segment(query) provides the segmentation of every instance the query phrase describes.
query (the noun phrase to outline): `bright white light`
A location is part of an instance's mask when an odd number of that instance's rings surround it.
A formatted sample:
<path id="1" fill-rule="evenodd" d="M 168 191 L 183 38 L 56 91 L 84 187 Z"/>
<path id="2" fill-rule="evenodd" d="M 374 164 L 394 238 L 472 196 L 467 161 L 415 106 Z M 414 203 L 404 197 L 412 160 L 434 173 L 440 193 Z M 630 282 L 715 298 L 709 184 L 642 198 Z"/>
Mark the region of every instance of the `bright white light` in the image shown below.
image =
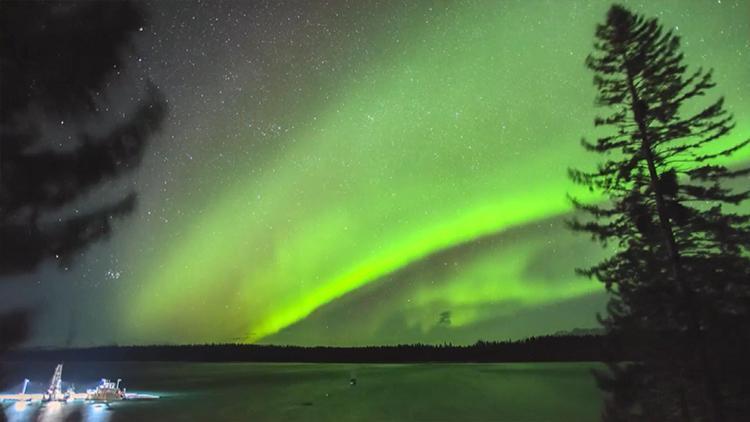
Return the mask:
<path id="1" fill-rule="evenodd" d="M 58 401 L 50 401 L 52 402 L 48 402 L 46 407 L 50 412 L 54 412 L 59 411 L 62 406 L 62 403 Z"/>

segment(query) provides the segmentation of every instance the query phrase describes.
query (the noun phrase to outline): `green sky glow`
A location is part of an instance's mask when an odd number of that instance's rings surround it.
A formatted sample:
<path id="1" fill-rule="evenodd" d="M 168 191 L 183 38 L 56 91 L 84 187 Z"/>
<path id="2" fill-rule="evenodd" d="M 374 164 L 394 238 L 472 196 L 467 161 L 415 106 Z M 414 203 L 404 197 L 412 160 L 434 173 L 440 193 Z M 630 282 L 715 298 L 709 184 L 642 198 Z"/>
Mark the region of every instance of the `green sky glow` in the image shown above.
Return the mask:
<path id="1" fill-rule="evenodd" d="M 195 210 L 155 234 L 155 253 L 146 254 L 131 241 L 130 259 L 141 263 L 133 276 L 139 287 L 127 289 L 121 300 L 130 315 L 120 323 L 123 336 L 134 341 L 222 341 L 230 339 L 311 343 L 341 343 L 324 320 L 350 320 L 338 328 L 358 331 L 350 343 L 375 343 L 385 341 L 380 333 L 390 320 L 403 320 L 402 329 L 431 332 L 441 311 L 451 311 L 451 326 L 440 334 L 451 340 L 450 330 L 473 329 L 466 339 L 506 335 L 501 326 L 495 332 L 483 322 L 586 297 L 602 290 L 599 284 L 574 277 L 573 268 L 602 256 L 596 247 L 563 231 L 560 217 L 571 210 L 564 195 L 575 189 L 565 177 L 568 166 L 590 166 L 594 158 L 579 147 L 580 136 L 592 134 L 594 88 L 582 62 L 592 47 L 594 23 L 602 20 L 608 4 L 578 5 L 572 1 L 514 2 L 477 1 L 430 8 L 421 6 L 398 10 L 376 10 L 380 18 L 347 57 L 328 52 L 341 71 L 317 75 L 301 85 L 303 101 L 290 101 L 294 94 L 280 89 L 275 123 L 287 130 L 275 134 L 274 147 L 219 174 L 207 167 L 201 175 L 212 189 L 200 198 L 185 193 L 181 201 Z M 689 65 L 716 67 L 717 95 L 724 94 L 738 121 L 734 141 L 750 134 L 750 93 L 747 70 L 750 58 L 748 4 L 732 11 L 709 3 L 675 1 L 646 6 L 634 1 L 630 6 L 680 28 Z M 420 262 L 460 246 L 470 251 L 451 261 L 436 261 L 434 269 L 388 278 Z M 252 144 L 258 130 L 247 127 L 233 147 L 238 152 Z M 353 300 L 367 317 L 348 315 L 346 300 Z M 234 124 L 229 117 L 217 117 L 216 132 Z M 487 245 L 480 240 L 505 235 L 512 239 Z M 586 313 L 571 323 L 594 323 L 593 313 Z M 368 303 L 355 295 L 378 288 Z M 255 99 L 242 98 L 237 107 L 251 107 Z M 537 261 L 549 253 L 549 272 Z M 347 311 L 334 313 L 337 299 Z M 294 327 L 306 327 L 306 333 L 295 335 Z M 397 12 L 405 15 L 385 20 Z"/>

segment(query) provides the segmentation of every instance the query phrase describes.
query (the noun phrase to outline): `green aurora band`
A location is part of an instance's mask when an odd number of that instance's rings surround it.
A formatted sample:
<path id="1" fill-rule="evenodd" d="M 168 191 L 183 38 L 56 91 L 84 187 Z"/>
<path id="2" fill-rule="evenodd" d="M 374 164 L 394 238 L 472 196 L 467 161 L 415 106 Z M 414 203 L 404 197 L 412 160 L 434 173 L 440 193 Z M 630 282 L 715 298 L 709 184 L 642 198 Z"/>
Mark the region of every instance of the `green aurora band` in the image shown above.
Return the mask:
<path id="1" fill-rule="evenodd" d="M 203 209 L 182 219 L 179 239 L 157 245 L 155 255 L 137 258 L 142 264 L 136 275 L 141 287 L 128 292 L 122 300 L 130 315 L 122 328 L 133 341 L 264 341 L 327 305 L 433 254 L 520 227 L 530 227 L 538 233 L 511 244 L 495 245 L 460 263 L 460 271 L 451 271 L 433 288 L 425 275 L 420 288 L 403 287 L 402 297 L 388 312 L 402 312 L 408 327 L 429 332 L 442 308 L 452 311 L 451 330 L 487 321 L 495 315 L 579 298 L 602 291 L 600 284 L 575 277 L 572 263 L 549 283 L 525 271 L 536 251 L 555 241 L 558 252 L 572 241 L 588 256 L 572 258 L 576 265 L 598 259 L 603 252 L 565 232 L 560 221 L 571 209 L 566 192 L 596 198 L 578 191 L 566 178 L 566 168 L 594 166 L 596 158 L 579 147 L 580 136 L 593 137 L 594 89 L 583 61 L 592 46 L 594 25 L 603 19 L 608 3 L 582 6 L 566 1 L 515 3 L 486 1 L 457 3 L 447 8 L 410 7 L 397 19 L 382 19 L 368 31 L 367 54 L 361 51 L 340 58 L 341 72 L 320 76 L 317 83 L 332 90 L 329 96 L 302 103 L 278 117 L 279 125 L 294 128 L 278 134 L 280 148 L 228 170 L 231 182 L 205 171 L 215 190 L 206 198 L 184 200 Z M 674 1 L 649 5 L 629 1 L 631 7 L 679 28 L 688 65 L 715 67 L 716 95 L 724 95 L 739 124 L 728 141 L 742 140 L 750 134 L 749 59 L 750 5 L 718 8 L 715 4 Z M 358 326 L 364 339 L 373 336 L 384 316 L 371 315 L 370 326 Z M 327 343 L 325 327 L 319 327 L 308 342 Z M 512 309 L 492 310 L 497 303 L 514 303 Z M 736 32 L 719 34 L 715 28 L 731 28 Z M 746 150 L 735 162 L 746 161 L 750 156 Z M 257 136 L 249 128 L 245 137 Z"/>

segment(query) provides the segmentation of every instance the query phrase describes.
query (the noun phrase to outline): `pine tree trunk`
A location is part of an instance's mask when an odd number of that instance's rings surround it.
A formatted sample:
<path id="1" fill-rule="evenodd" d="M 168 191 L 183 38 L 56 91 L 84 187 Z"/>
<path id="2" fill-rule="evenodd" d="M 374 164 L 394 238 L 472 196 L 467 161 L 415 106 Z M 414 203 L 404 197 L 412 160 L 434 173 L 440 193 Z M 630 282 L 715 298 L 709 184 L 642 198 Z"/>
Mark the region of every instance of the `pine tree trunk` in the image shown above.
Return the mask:
<path id="1" fill-rule="evenodd" d="M 669 259 L 673 279 L 678 285 L 688 312 L 688 330 L 689 336 L 697 345 L 702 372 L 704 388 L 709 401 L 715 422 L 721 422 L 725 420 L 720 396 L 710 368 L 705 337 L 701 331 L 694 293 L 683 276 L 680 254 L 675 238 L 673 228 L 666 210 L 665 202 L 660 188 L 659 177 L 656 167 L 651 141 L 648 135 L 646 121 L 643 112 L 643 104 L 635 88 L 634 81 L 631 70 L 626 63 L 625 69 L 628 88 L 631 95 L 631 108 L 639 131 L 641 142 L 641 151 L 647 163 L 651 187 L 653 192 L 661 231 L 665 246 Z"/>

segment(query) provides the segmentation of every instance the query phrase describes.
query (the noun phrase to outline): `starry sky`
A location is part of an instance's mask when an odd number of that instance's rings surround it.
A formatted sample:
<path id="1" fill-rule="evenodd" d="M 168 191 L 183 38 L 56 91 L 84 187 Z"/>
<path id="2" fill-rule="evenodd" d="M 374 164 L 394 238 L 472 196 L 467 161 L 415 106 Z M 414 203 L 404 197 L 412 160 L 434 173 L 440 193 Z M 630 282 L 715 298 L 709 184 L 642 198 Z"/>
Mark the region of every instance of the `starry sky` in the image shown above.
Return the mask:
<path id="1" fill-rule="evenodd" d="M 597 159 L 579 146 L 581 136 L 593 136 L 594 88 L 584 62 L 591 49 L 595 24 L 602 22 L 610 3 L 602 1 L 330 1 L 242 2 L 173 1 L 146 3 L 151 20 L 135 35 L 136 45 L 120 78 L 134 83 L 149 77 L 168 97 L 170 112 L 163 131 L 153 139 L 141 168 L 125 179 L 108 184 L 85 200 L 89 205 L 129 186 L 139 191 L 139 209 L 119 223 L 112 237 L 91 247 L 73 266 L 60 269 L 51 261 L 34 273 L 1 282 L 2 309 L 24 306 L 38 310 L 31 344 L 46 345 L 219 342 L 350 345 L 432 342 L 472 343 L 479 339 L 507 339 L 596 326 L 596 315 L 607 300 L 599 283 L 575 276 L 574 267 L 590 265 L 608 253 L 563 226 L 572 211 L 566 193 L 579 193 L 566 177 L 568 167 L 593 167 Z M 738 123 L 728 142 L 748 138 L 750 126 L 750 1 L 623 1 L 632 10 L 655 17 L 682 36 L 687 65 L 715 69 L 716 96 L 723 94 Z M 112 89 L 112 115 L 128 105 L 128 82 Z M 746 151 L 728 164 L 748 164 L 750 153 Z"/>

